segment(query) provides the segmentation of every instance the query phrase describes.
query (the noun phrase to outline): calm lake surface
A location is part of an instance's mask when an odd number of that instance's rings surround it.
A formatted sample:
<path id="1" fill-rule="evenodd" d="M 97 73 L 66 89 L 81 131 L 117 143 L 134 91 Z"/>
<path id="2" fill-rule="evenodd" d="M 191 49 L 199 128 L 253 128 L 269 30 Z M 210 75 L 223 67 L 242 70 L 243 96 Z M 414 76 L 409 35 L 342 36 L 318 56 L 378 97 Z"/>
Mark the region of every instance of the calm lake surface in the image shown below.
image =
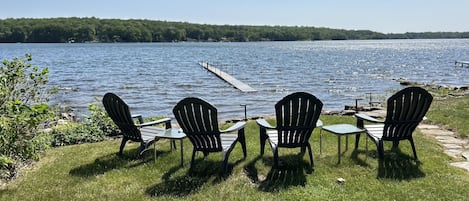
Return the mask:
<path id="1" fill-rule="evenodd" d="M 298 91 L 305 91 L 313 94 L 323 101 L 325 110 L 341 110 L 346 105 L 353 105 L 355 98 L 364 98 L 362 104 L 366 104 L 370 96 L 366 93 L 373 93 L 373 100 L 384 100 L 396 90 L 402 88 L 394 78 L 405 78 L 412 81 L 460 86 L 469 86 L 469 68 L 454 65 L 454 60 L 469 60 L 469 40 L 461 39 L 443 40 L 387 40 L 341 41 L 286 42 L 208 43 L 122 43 L 114 44 L 0 44 L 0 59 L 11 59 L 29 53 L 33 55 L 33 64 L 42 67 L 49 67 L 51 84 L 57 86 L 62 90 L 53 98 L 52 103 L 73 106 L 78 113 L 86 112 L 89 103 L 94 101 L 94 97 L 100 98 L 107 92 L 114 92 L 129 104 L 133 113 L 138 113 L 148 116 L 172 116 L 172 107 L 184 97 L 191 96 L 203 98 L 217 107 L 219 112 L 219 118 L 244 117 L 244 108 L 239 105 L 246 104 L 248 117 L 274 113 L 274 104 L 287 94 Z M 198 61 L 208 61 L 259 91 L 244 94 L 221 80 L 198 65 Z"/>

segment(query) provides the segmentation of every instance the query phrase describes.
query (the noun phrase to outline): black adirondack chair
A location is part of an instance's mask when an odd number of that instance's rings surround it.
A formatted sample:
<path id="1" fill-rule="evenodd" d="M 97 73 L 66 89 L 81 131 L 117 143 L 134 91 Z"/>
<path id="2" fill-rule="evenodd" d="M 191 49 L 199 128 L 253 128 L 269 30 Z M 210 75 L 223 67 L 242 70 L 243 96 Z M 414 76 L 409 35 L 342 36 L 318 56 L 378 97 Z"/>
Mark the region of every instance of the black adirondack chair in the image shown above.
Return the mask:
<path id="1" fill-rule="evenodd" d="M 217 113 L 217 109 L 209 103 L 201 99 L 193 97 L 189 97 L 183 99 L 177 103 L 173 109 L 173 113 L 179 125 L 190 140 L 193 145 L 193 150 L 190 169 L 193 170 L 195 155 L 197 151 L 203 152 L 205 157 L 212 152 L 222 152 L 222 174 L 226 174 L 229 155 L 235 146 L 236 142 L 240 142 L 244 154 L 244 158 L 246 158 L 247 154 L 244 130 L 246 122 L 238 122 L 226 130 L 219 130 Z M 237 131 L 237 135 L 233 134 L 228 134 L 226 133 Z"/>
<path id="2" fill-rule="evenodd" d="M 131 115 L 128 105 L 120 98 L 116 95 L 112 93 L 106 93 L 104 96 L 102 101 L 106 111 L 113 121 L 119 128 L 123 134 L 123 138 L 120 146 L 119 155 L 123 155 L 123 150 L 127 141 L 129 140 L 141 143 L 140 144 L 140 150 L 138 156 L 141 157 L 143 156 L 144 152 L 148 150 L 150 145 L 154 143 L 157 139 L 155 135 L 159 132 L 161 132 L 165 129 L 171 128 L 170 118 L 165 118 L 155 121 L 144 123 L 141 115 Z M 165 128 L 154 127 L 158 124 L 165 124 Z M 134 124 L 134 119 L 138 119 L 139 124 Z"/>
<path id="3" fill-rule="evenodd" d="M 364 114 L 356 114 L 357 122 L 357 127 L 367 129 L 367 136 L 371 138 L 376 145 L 378 150 L 379 158 L 384 159 L 384 147 L 383 145 L 384 141 L 393 141 L 393 148 L 397 148 L 400 140 L 409 140 L 412 147 L 415 160 L 418 160 L 412 134 L 418 125 L 425 117 L 425 115 L 429 108 L 433 99 L 432 95 L 424 89 L 419 87 L 408 87 L 392 95 L 387 101 L 387 112 L 385 120 L 379 120 L 368 116 Z M 380 124 L 376 124 L 364 125 L 364 121 Z M 355 143 L 358 144 L 359 137 Z"/>
<path id="4" fill-rule="evenodd" d="M 301 148 L 302 154 L 308 148 L 311 166 L 313 169 L 314 163 L 310 142 L 309 144 L 309 139 L 315 127 L 322 125 L 322 123 L 319 119 L 323 104 L 320 100 L 313 95 L 303 92 L 296 92 L 285 97 L 275 104 L 275 108 L 277 125 L 275 127 L 271 125 L 264 119 L 258 119 L 257 122 L 260 128 L 260 135 L 261 155 L 264 155 L 265 141 L 268 139 L 274 154 L 274 168 L 278 168 L 278 147 L 289 148 Z"/>

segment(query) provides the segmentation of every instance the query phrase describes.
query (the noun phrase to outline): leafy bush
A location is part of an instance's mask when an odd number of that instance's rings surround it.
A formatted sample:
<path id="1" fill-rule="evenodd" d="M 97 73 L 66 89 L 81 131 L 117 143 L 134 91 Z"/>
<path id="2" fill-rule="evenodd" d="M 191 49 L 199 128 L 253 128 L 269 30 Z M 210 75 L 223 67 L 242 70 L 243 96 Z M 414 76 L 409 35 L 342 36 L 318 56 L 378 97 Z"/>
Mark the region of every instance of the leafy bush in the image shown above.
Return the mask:
<path id="1" fill-rule="evenodd" d="M 89 106 L 90 115 L 85 117 L 85 122 L 81 123 L 70 122 L 64 125 L 55 126 L 50 133 L 51 137 L 51 142 L 52 146 L 62 146 L 74 144 L 78 144 L 90 142 L 95 142 L 105 140 L 109 136 L 114 136 L 119 134 L 119 130 L 114 124 L 101 105 L 97 103 L 90 103 Z"/>
<path id="2" fill-rule="evenodd" d="M 32 59 L 31 55 L 27 54 L 24 59 L 15 58 L 10 61 L 5 59 L 0 67 L 0 173 L 0 177 L 8 179 L 14 177 L 16 170 L 17 164 L 32 159 L 37 159 L 39 156 L 39 152 L 49 147 L 49 142 L 47 136 L 42 133 L 43 129 L 53 117 L 53 113 L 47 104 L 49 97 L 56 90 L 47 86 L 48 82 L 48 68 L 41 69 L 29 63 Z"/>
<path id="3" fill-rule="evenodd" d="M 1 168 L 14 164 L 14 161 L 10 158 L 6 156 L 2 155 L 0 155 L 0 167 L 3 167 Z"/>
<path id="4" fill-rule="evenodd" d="M 37 153 L 47 147 L 47 141 L 43 140 L 44 135 L 41 135 L 39 130 L 44 122 L 53 114 L 48 110 L 48 106 L 45 104 L 38 104 L 31 106 L 26 105 L 21 103 L 21 101 L 13 101 L 15 102 L 10 102 L 3 108 L 2 115 L 0 118 L 0 150 L 2 154 L 21 160 L 32 159 L 37 159 Z"/>
<path id="5" fill-rule="evenodd" d="M 10 179 L 12 178 L 16 175 L 15 166 L 15 161 L 10 158 L 6 156 L 2 155 L 0 155 L 0 178 Z"/>
<path id="6" fill-rule="evenodd" d="M 61 146 L 91 142 L 95 142 L 104 140 L 105 136 L 100 133 L 94 132 L 88 124 L 70 122 L 70 123 L 54 127 L 50 133 L 51 137 L 51 146 Z"/>
<path id="7" fill-rule="evenodd" d="M 88 108 L 91 114 L 90 116 L 86 116 L 86 120 L 89 125 L 93 131 L 97 132 L 101 132 L 102 135 L 107 136 L 115 136 L 119 134 L 120 134 L 120 130 L 118 128 L 113 122 L 112 120 L 104 109 L 102 105 L 98 103 L 100 101 L 96 98 L 96 102 L 94 103 L 90 103 Z"/>
<path id="8" fill-rule="evenodd" d="M 16 160 L 20 160 L 34 159 L 38 158 L 38 152 L 48 147 L 47 143 L 40 131 L 53 117 L 53 113 L 47 104 L 48 98 L 55 91 L 47 87 L 48 79 L 48 68 L 41 69 L 37 66 L 33 66 L 29 63 L 32 59 L 31 55 L 27 54 L 25 59 L 14 58 L 12 61 L 4 60 L 0 69 L 0 155 L 2 155 Z"/>

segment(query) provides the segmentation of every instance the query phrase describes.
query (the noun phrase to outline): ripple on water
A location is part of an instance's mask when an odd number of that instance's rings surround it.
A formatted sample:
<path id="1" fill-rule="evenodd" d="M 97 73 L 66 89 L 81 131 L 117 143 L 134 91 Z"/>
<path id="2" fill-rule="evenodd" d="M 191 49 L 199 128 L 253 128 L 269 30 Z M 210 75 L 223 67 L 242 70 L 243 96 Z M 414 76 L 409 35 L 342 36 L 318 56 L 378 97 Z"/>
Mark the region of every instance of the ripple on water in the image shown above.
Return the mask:
<path id="1" fill-rule="evenodd" d="M 344 105 L 354 103 L 354 98 L 360 97 L 367 98 L 369 92 L 378 97 L 388 96 L 390 92 L 402 87 L 392 78 L 406 78 L 411 81 L 463 86 L 469 84 L 469 68 L 454 67 L 454 60 L 468 60 L 469 40 L 465 39 L 457 40 L 385 40 L 349 41 L 280 42 L 226 43 L 136 43 L 114 44 L 0 44 L 0 54 L 3 58 L 9 59 L 29 53 L 33 54 L 33 64 L 42 67 L 50 67 L 50 83 L 60 87 L 60 93 L 51 101 L 76 106 L 77 110 L 86 111 L 88 103 L 108 92 L 114 92 L 123 98 L 135 112 L 148 116 L 171 115 L 174 104 L 181 99 L 188 96 L 201 97 L 218 107 L 220 119 L 229 116 L 244 116 L 244 109 L 239 105 L 247 103 L 248 115 L 265 114 L 273 113 L 274 104 L 284 96 L 295 91 L 304 91 L 314 94 L 324 102 L 324 108 L 329 110 L 342 109 Z M 197 61 L 209 61 L 259 91 L 254 93 L 242 93 L 199 66 Z"/>

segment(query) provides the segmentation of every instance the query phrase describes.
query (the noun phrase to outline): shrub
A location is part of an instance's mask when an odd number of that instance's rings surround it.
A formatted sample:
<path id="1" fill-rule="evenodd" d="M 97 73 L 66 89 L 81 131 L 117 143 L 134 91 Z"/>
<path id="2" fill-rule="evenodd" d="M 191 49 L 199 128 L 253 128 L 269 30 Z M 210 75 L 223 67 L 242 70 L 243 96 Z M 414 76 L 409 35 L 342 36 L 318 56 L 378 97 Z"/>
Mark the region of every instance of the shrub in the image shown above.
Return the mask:
<path id="1" fill-rule="evenodd" d="M 31 55 L 27 54 L 24 59 L 15 58 L 10 61 L 5 59 L 0 67 L 0 160 L 1 178 L 11 178 L 16 172 L 17 163 L 32 159 L 36 159 L 39 157 L 38 153 L 49 146 L 47 138 L 41 132 L 50 119 L 53 119 L 53 113 L 50 109 L 47 103 L 50 95 L 56 91 L 52 88 L 48 87 L 48 69 L 34 66 L 29 63 L 32 59 Z"/>
<path id="2" fill-rule="evenodd" d="M 120 130 L 118 128 L 113 122 L 112 120 L 104 109 L 102 105 L 98 103 L 99 99 L 95 98 L 96 102 L 94 103 L 90 103 L 88 109 L 91 115 L 89 116 L 85 116 L 85 119 L 93 131 L 97 132 L 101 132 L 102 135 L 107 136 L 115 136 L 119 134 L 120 134 Z"/>
<path id="3" fill-rule="evenodd" d="M 13 178 L 16 174 L 15 168 L 15 164 L 14 160 L 6 156 L 2 155 L 0 155 L 0 178 L 9 179 Z"/>
<path id="4" fill-rule="evenodd" d="M 115 136 L 119 134 L 119 130 L 114 124 L 101 105 L 97 103 L 90 103 L 88 108 L 91 115 L 85 116 L 85 122 L 80 123 L 70 122 L 64 125 L 55 126 L 50 133 L 52 146 L 61 146 L 91 142 L 95 142 L 104 140 L 110 136 Z"/>
<path id="5" fill-rule="evenodd" d="M 62 146 L 76 144 L 80 144 L 90 142 L 95 142 L 104 140 L 105 136 L 98 132 L 93 132 L 88 124 L 70 122 L 70 123 L 54 127 L 50 133 L 51 139 L 51 146 Z"/>
<path id="6" fill-rule="evenodd" d="M 29 63 L 32 59 L 31 55 L 27 54 L 25 59 L 14 58 L 12 61 L 4 60 L 0 69 L 0 154 L 13 159 L 18 160 L 36 159 L 40 150 L 48 147 L 47 140 L 43 139 L 44 135 L 40 135 L 40 131 L 49 120 L 53 118 L 53 113 L 47 104 L 48 100 L 50 94 L 54 93 L 54 89 L 47 87 L 48 79 L 48 68 L 41 69 L 37 66 L 33 66 Z"/>

